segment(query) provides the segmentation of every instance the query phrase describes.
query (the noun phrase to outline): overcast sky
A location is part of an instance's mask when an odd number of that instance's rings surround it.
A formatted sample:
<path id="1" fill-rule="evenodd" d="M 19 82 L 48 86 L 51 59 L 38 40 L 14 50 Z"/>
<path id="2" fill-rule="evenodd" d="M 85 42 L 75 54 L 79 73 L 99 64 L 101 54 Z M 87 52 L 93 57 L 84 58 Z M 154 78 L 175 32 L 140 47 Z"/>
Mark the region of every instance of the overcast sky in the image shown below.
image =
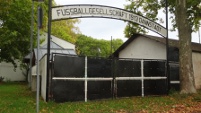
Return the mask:
<path id="1" fill-rule="evenodd" d="M 126 25 L 126 22 L 119 20 L 112 19 L 98 18 L 80 18 L 81 22 L 77 25 L 79 27 L 82 34 L 93 37 L 93 38 L 110 40 L 112 36 L 113 40 L 115 38 L 119 38 L 125 41 L 128 39 L 124 37 L 124 29 Z M 103 5 L 116 7 L 121 8 L 123 9 L 125 4 L 127 4 L 129 3 L 125 1 L 127 0 L 55 0 L 56 4 L 61 5 L 80 4 L 90 4 Z M 198 33 L 194 33 L 193 36 L 192 40 L 195 42 L 199 42 L 198 35 Z M 177 35 L 177 33 L 175 32 L 169 32 L 169 37 L 174 38 L 176 39 Z M 151 35 L 155 35 L 159 36 L 159 35 L 150 31 L 149 34 Z M 165 14 L 161 13 L 162 18 L 165 18 Z M 170 29 L 171 24 L 169 21 L 170 26 L 169 27 Z M 163 27 L 165 24 L 164 22 Z"/>

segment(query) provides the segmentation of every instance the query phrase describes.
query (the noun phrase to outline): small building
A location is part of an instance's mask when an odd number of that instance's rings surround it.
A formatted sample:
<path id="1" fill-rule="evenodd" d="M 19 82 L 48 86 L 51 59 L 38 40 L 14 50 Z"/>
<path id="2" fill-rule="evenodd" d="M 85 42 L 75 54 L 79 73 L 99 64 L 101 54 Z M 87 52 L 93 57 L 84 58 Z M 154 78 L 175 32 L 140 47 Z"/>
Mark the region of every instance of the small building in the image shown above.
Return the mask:
<path id="1" fill-rule="evenodd" d="M 37 73 L 36 69 L 37 59 L 39 59 L 39 64 L 40 72 L 39 70 L 40 75 L 41 91 L 41 95 L 46 102 L 46 90 L 47 76 L 46 72 L 47 66 L 47 34 L 45 33 L 40 36 L 40 40 L 41 39 L 45 41 L 40 45 L 40 47 L 38 51 L 39 54 L 37 56 L 37 48 L 35 48 L 33 49 L 32 68 L 32 75 L 28 77 L 31 88 L 32 91 L 36 91 L 36 83 Z M 52 54 L 55 53 L 64 54 L 73 55 L 77 55 L 75 49 L 75 45 L 66 41 L 63 40 L 51 35 L 50 46 L 50 57 L 49 61 L 53 60 L 52 59 Z M 24 62 L 29 63 L 30 63 L 30 54 L 26 56 L 25 55 Z"/>
<path id="2" fill-rule="evenodd" d="M 162 60 L 166 60 L 166 40 L 165 38 L 147 35 L 139 34 L 135 34 L 130 38 L 122 45 L 112 54 L 112 57 L 117 58 L 123 58 L 142 59 L 151 59 Z M 193 68 L 194 72 L 195 84 L 197 89 L 201 89 L 201 69 L 200 71 L 201 65 L 201 44 L 196 43 L 192 43 L 192 50 Z M 169 39 L 169 55 L 168 57 L 170 61 L 170 68 L 177 66 L 176 71 L 179 72 L 178 68 L 179 64 L 179 42 L 180 41 L 176 40 Z M 176 76 L 174 72 L 172 74 L 177 78 L 179 77 L 179 73 L 176 74 Z"/>

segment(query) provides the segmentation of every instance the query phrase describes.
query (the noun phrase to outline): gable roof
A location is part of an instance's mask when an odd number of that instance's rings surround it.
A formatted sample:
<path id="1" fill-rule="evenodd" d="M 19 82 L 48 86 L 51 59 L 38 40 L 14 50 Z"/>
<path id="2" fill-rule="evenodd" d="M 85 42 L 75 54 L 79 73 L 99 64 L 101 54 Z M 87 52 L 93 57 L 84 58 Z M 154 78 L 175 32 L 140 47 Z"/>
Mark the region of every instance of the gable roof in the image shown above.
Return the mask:
<path id="1" fill-rule="evenodd" d="M 51 35 L 51 40 L 50 38 L 51 42 L 53 42 L 61 47 L 65 49 L 74 49 L 75 51 L 75 45 L 71 43 L 59 38 L 55 36 Z M 42 42 L 41 46 L 47 45 L 47 41 L 48 35 L 47 33 L 42 33 L 40 36 L 41 39 L 45 39 L 43 43 Z"/>
<path id="2" fill-rule="evenodd" d="M 75 51 L 75 45 L 63 40 L 56 37 L 52 35 L 51 34 L 50 47 L 50 54 L 51 54 L 54 53 L 68 54 L 71 55 L 77 55 Z M 46 39 L 45 40 L 40 46 L 39 53 L 39 61 L 46 53 L 47 55 L 47 33 L 43 33 L 40 38 L 42 39 Z M 33 59 L 34 57 L 36 61 L 37 57 L 37 48 L 34 48 L 33 51 L 33 53 L 30 53 L 24 57 L 23 61 L 28 63 L 30 59 L 31 54 L 33 55 Z M 50 55 L 50 59 L 51 59 L 51 55 Z"/>
<path id="3" fill-rule="evenodd" d="M 50 47 L 51 49 L 56 48 L 65 49 L 51 40 L 50 43 Z M 41 48 L 47 48 L 47 44 L 46 42 L 44 45 L 43 44 Z"/>
<path id="4" fill-rule="evenodd" d="M 73 55 L 77 55 L 75 51 L 73 50 L 75 49 L 66 49 L 57 44 L 51 40 L 50 43 L 50 54 L 51 54 L 54 53 L 59 53 Z M 39 53 L 39 61 L 46 53 L 47 55 L 47 44 L 44 44 L 41 48 L 40 46 Z M 37 48 L 34 48 L 34 53 L 36 60 L 37 58 Z M 51 55 L 50 55 L 50 59 L 51 59 Z"/>
<path id="5" fill-rule="evenodd" d="M 141 36 L 145 37 L 146 38 L 150 39 L 163 44 L 165 45 L 166 43 L 166 38 L 154 36 L 149 35 L 139 34 L 135 33 L 137 34 L 135 34 L 131 37 L 123 44 L 113 53 L 110 57 L 118 56 L 119 52 L 125 48 L 134 40 L 140 37 Z M 201 54 L 201 44 L 196 43 L 192 42 L 192 51 L 196 52 L 200 52 Z M 170 48 L 171 47 L 174 47 L 179 48 L 179 41 L 177 40 L 172 39 L 168 39 L 169 43 Z"/>

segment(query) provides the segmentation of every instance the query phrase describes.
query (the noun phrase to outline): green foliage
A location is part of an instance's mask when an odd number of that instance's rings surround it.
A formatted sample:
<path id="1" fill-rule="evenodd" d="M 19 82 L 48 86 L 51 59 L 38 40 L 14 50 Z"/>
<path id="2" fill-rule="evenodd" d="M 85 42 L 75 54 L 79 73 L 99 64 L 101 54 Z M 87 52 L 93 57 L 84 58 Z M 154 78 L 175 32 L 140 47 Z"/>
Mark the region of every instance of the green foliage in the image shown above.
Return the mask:
<path id="1" fill-rule="evenodd" d="M 130 1 L 130 4 L 125 6 L 125 9 L 130 11 L 136 14 L 138 14 L 146 17 L 154 21 L 157 21 L 158 19 L 157 17 L 156 19 L 158 12 L 158 8 L 160 8 L 160 3 L 159 5 L 158 0 L 136 0 L 138 1 L 131 0 L 127 0 Z M 124 32 L 126 37 L 130 37 L 135 33 L 146 33 L 148 32 L 145 28 L 141 27 L 137 24 L 133 23 L 128 23 L 128 24 L 125 29 Z"/>
<path id="2" fill-rule="evenodd" d="M 201 24 L 200 22 L 201 18 L 201 0 L 186 0 L 186 2 L 187 8 L 186 6 L 187 12 L 187 17 L 189 18 L 187 18 L 192 30 L 193 31 L 197 31 L 199 27 Z M 169 4 L 168 6 L 169 10 L 169 11 L 172 15 L 170 17 L 173 27 L 172 30 L 175 31 L 178 26 L 177 27 L 175 15 L 176 15 L 176 1 L 174 0 L 168 0 Z M 161 7 L 165 7 L 165 0 L 161 0 L 160 5 L 161 3 Z"/>
<path id="3" fill-rule="evenodd" d="M 16 59 L 22 60 L 24 56 L 25 56 L 30 52 L 29 47 L 30 49 L 30 38 L 31 34 L 30 32 L 32 8 L 32 0 L 0 0 L 0 20 L 4 22 L 0 28 L 0 50 L 1 48 L 0 57 L 0 62 L 2 61 L 14 63 L 13 64 L 16 69 L 17 66 L 15 62 Z M 52 34 L 70 42 L 75 43 L 76 37 L 76 32 L 79 32 L 79 29 L 74 25 L 80 21 L 76 19 L 72 20 L 55 22 L 52 23 Z M 43 0 L 45 1 L 41 3 L 37 2 L 34 2 L 34 18 L 33 41 L 34 47 L 36 47 L 36 43 L 37 29 L 37 13 L 38 6 L 41 6 L 43 10 L 43 27 L 41 30 L 45 32 L 47 31 L 48 15 L 48 0 Z M 54 1 L 53 0 L 53 5 L 56 5 Z"/>
<path id="4" fill-rule="evenodd" d="M 151 20 L 156 21 L 158 22 L 163 21 L 160 15 L 158 15 L 158 11 L 161 10 L 163 10 L 163 12 L 167 12 L 165 10 L 165 1 L 167 0 L 127 0 L 130 1 L 130 4 L 125 6 L 125 9 L 131 11 L 135 13 L 146 17 L 150 19 Z M 187 13 L 189 22 L 191 26 L 192 31 L 197 31 L 200 25 L 201 15 L 201 0 L 187 0 Z M 143 28 L 136 24 L 132 23 L 128 23 L 124 31 L 126 37 L 130 37 L 135 33 L 147 33 L 147 29 Z M 175 18 L 176 12 L 175 10 L 176 2 L 175 0 L 168 0 L 168 8 L 170 13 L 172 14 L 170 18 L 171 19 L 172 27 L 173 25 L 172 30 L 174 30 L 175 31 L 178 26 L 177 26 Z"/>
<path id="5" fill-rule="evenodd" d="M 18 0 L 0 0 L 0 8 L 1 6 L 0 13 L 0 18 L 3 22 L 3 26 L 4 27 L 0 28 L 0 46 L 1 50 L 0 55 L 0 61 L 12 62 L 14 65 L 15 67 L 16 65 L 14 61 L 16 59 L 22 59 L 22 57 L 28 53 L 30 32 L 30 27 L 31 7 L 31 1 L 29 0 L 22 0 L 24 1 Z"/>
<path id="6" fill-rule="evenodd" d="M 123 44 L 123 41 L 120 39 L 118 39 L 112 40 L 112 47 L 112 51 L 111 51 L 111 41 L 103 40 L 104 39 L 98 40 L 99 39 L 94 39 L 91 37 L 90 37 L 83 35 L 79 35 L 76 42 L 76 48 L 77 52 L 79 55 L 88 56 L 106 57 L 107 57 L 111 55 L 111 52 L 114 51 L 113 52 L 117 49 L 118 49 L 119 46 Z"/>
<path id="7" fill-rule="evenodd" d="M 79 28 L 74 25 L 77 23 L 79 23 L 79 20 L 77 19 L 73 19 L 69 20 L 64 20 L 52 22 L 52 34 L 56 36 L 69 42 L 74 43 L 76 42 L 77 34 L 76 36 L 77 31 L 79 34 Z"/>
<path id="8" fill-rule="evenodd" d="M 0 82 L 3 82 L 4 78 L 5 77 L 0 76 Z"/>

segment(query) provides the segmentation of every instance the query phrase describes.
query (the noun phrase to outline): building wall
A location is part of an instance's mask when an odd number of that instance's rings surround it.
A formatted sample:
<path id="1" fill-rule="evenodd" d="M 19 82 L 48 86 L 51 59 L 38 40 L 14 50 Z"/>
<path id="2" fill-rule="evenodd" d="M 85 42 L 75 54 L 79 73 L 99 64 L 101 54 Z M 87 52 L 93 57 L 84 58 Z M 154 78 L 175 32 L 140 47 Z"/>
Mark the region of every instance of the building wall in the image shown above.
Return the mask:
<path id="1" fill-rule="evenodd" d="M 37 72 L 36 67 L 37 69 L 36 65 L 32 67 L 32 71 L 31 82 L 31 91 L 35 91 L 33 92 L 37 91 Z"/>
<path id="2" fill-rule="evenodd" d="M 141 58 L 146 59 L 166 59 L 166 46 L 165 48 L 164 44 L 160 43 L 155 41 L 141 36 L 142 37 L 139 37 L 133 41 L 123 50 L 119 53 L 119 58 L 136 58 L 143 59 Z"/>
<path id="3" fill-rule="evenodd" d="M 165 45 L 155 41 L 141 36 L 142 37 L 139 37 L 132 42 L 123 50 L 119 53 L 119 58 L 130 58 L 147 59 L 166 59 L 166 47 Z M 201 53 L 194 52 L 192 53 L 193 63 L 194 74 L 196 89 L 201 89 L 201 57 Z"/>
<path id="4" fill-rule="evenodd" d="M 193 62 L 194 76 L 195 81 L 196 89 L 201 89 L 201 54 L 199 53 L 193 52 L 192 55 Z"/>
<path id="5" fill-rule="evenodd" d="M 47 55 L 45 55 L 40 61 L 40 65 L 39 65 L 41 77 L 41 94 L 42 98 L 46 101 L 46 82 L 47 84 L 46 79 L 47 77 L 46 76 L 47 62 Z"/>
<path id="6" fill-rule="evenodd" d="M 1 62 L 0 65 L 0 76 L 4 77 L 4 81 L 25 81 L 26 78 L 23 74 L 24 71 L 26 74 L 26 71 L 22 69 L 22 71 L 19 66 L 21 66 L 19 65 L 21 64 L 16 61 L 18 67 L 17 67 L 15 72 L 14 67 L 12 63 Z"/>
<path id="7" fill-rule="evenodd" d="M 46 76 L 47 62 L 46 64 L 47 60 L 46 62 L 47 58 L 47 55 L 45 55 L 45 57 L 44 55 L 40 61 L 39 67 L 40 73 L 39 71 L 40 77 L 40 93 L 42 97 L 44 100 L 45 102 L 46 100 L 46 82 L 47 84 L 46 80 Z M 32 73 L 31 90 L 35 92 L 36 90 L 37 92 L 37 65 L 36 65 L 32 67 Z"/>

